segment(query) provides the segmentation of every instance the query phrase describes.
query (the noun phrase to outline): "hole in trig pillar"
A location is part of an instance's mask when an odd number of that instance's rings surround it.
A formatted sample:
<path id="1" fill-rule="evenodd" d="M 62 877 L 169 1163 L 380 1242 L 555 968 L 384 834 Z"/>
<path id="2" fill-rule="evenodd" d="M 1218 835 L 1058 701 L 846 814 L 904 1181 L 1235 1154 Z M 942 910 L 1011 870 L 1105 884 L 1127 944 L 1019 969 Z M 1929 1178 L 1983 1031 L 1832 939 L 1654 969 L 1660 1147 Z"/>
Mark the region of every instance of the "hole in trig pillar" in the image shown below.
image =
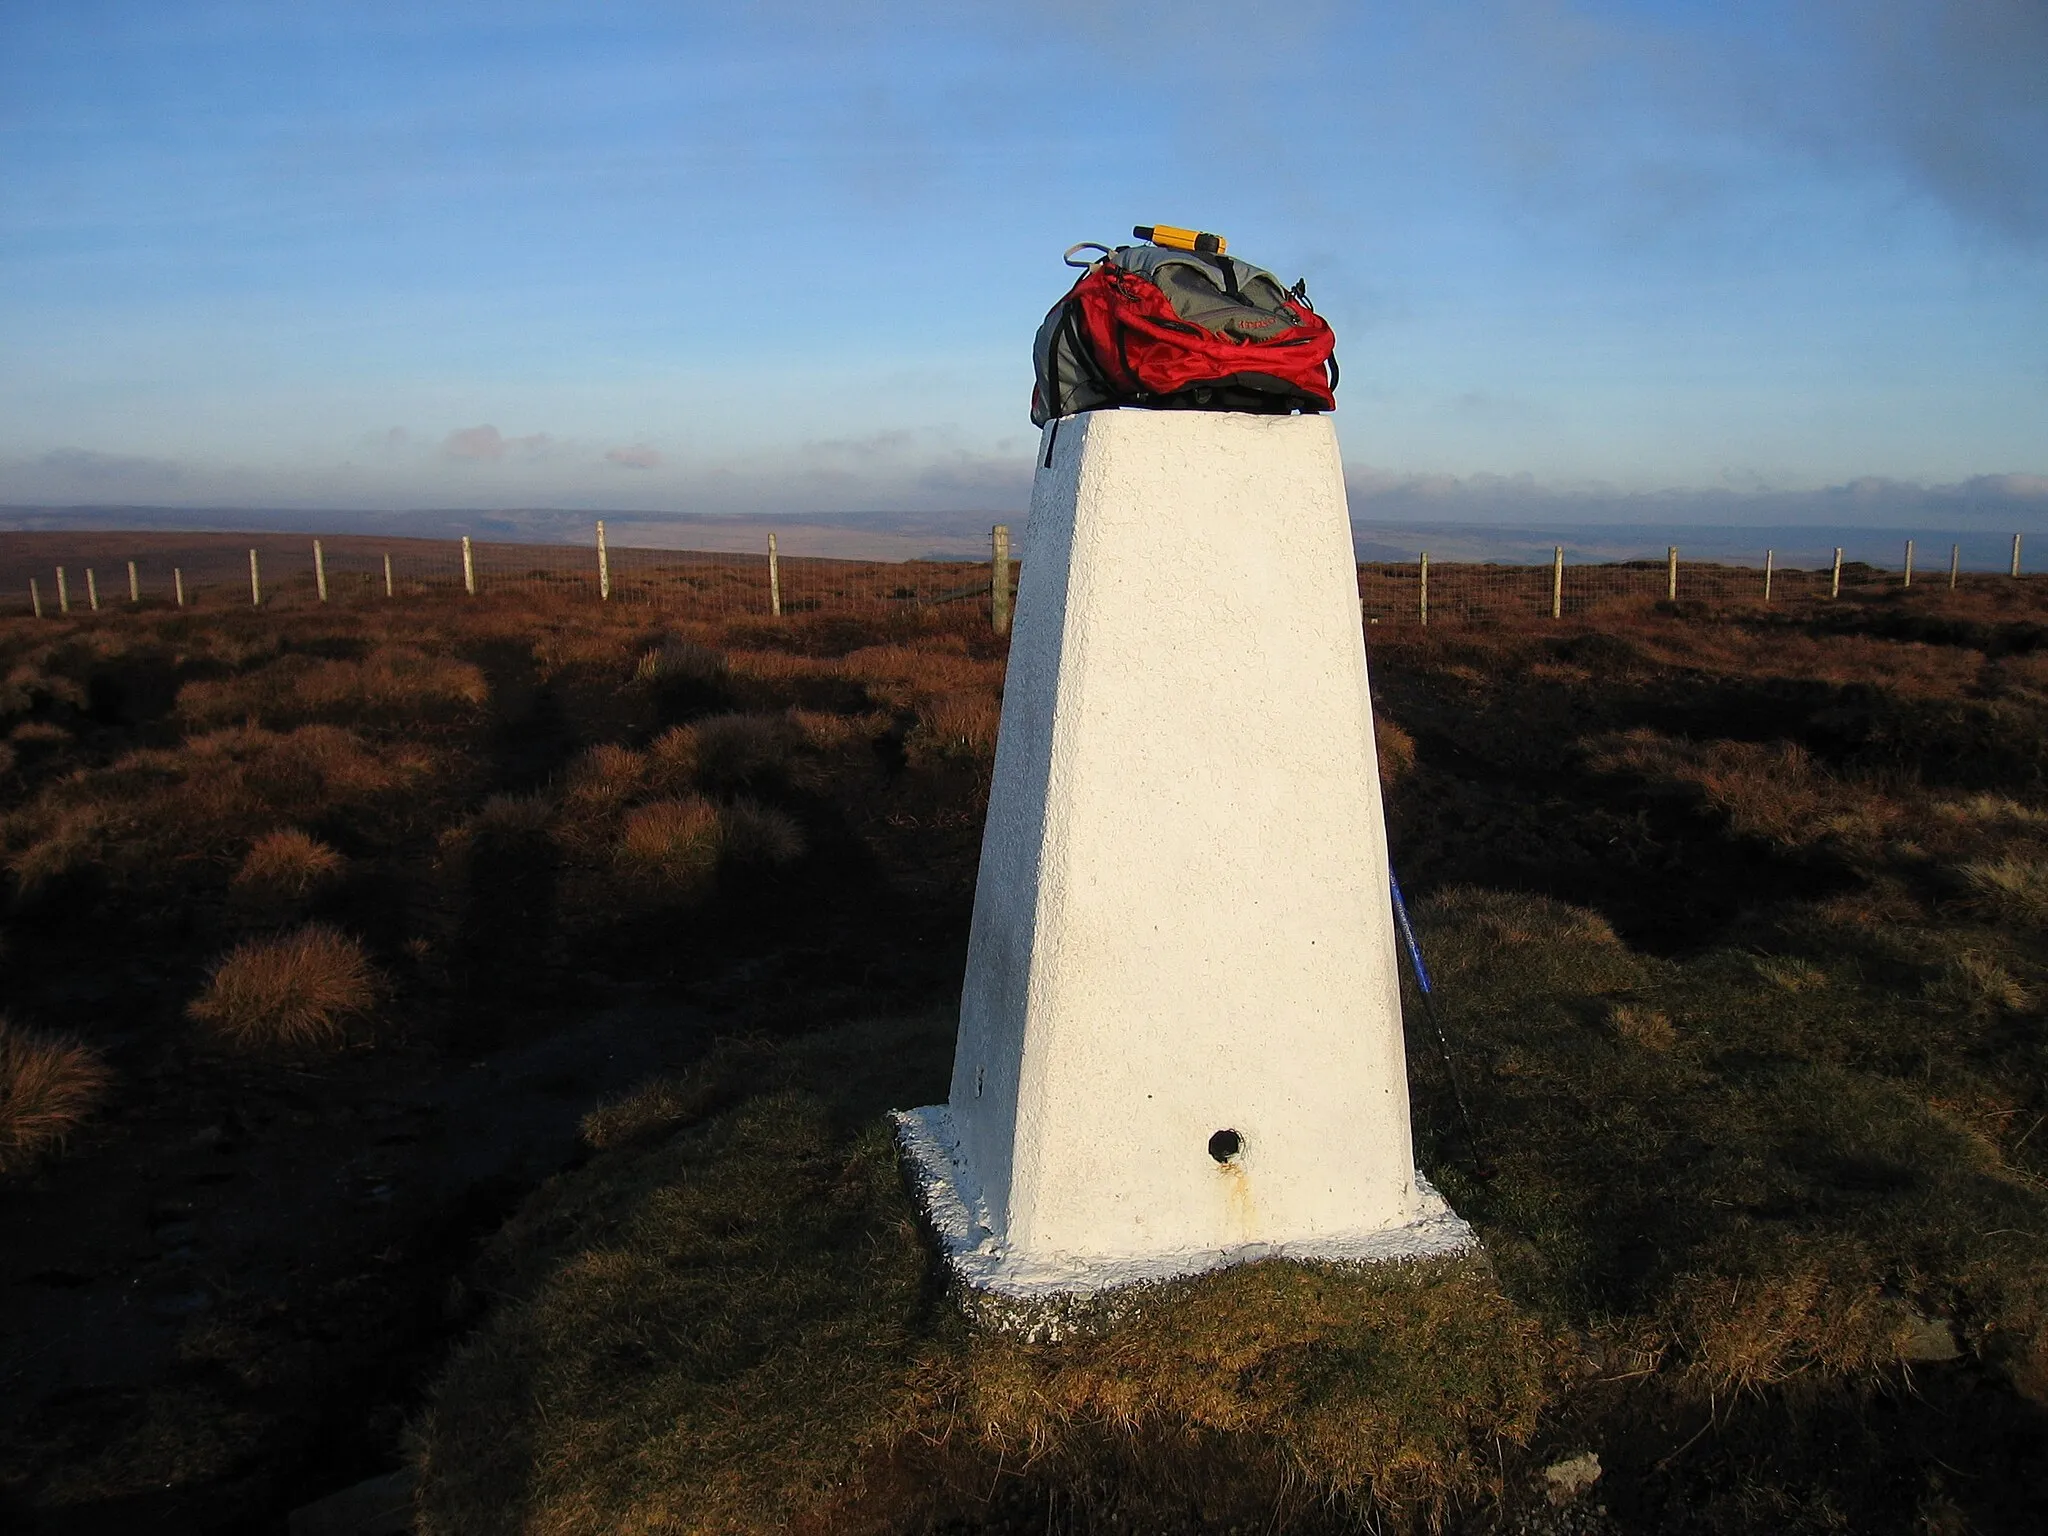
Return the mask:
<path id="1" fill-rule="evenodd" d="M 1208 1154 L 1219 1164 L 1226 1164 L 1239 1155 L 1243 1146 L 1243 1138 L 1235 1129 L 1224 1129 L 1216 1132 L 1208 1139 Z"/>
<path id="2" fill-rule="evenodd" d="M 985 1075 L 985 1066 L 978 1065 L 976 1069 L 974 1089 L 974 1095 L 978 1100 L 983 1094 Z"/>

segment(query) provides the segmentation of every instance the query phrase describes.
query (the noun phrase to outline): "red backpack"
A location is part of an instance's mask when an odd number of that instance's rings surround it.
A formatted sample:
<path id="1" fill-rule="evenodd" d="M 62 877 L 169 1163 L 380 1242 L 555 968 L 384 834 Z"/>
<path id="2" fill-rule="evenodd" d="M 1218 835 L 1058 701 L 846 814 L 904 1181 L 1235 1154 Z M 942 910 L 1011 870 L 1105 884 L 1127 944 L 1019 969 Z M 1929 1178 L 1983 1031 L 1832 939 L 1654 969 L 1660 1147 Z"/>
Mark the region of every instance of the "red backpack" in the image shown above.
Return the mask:
<path id="1" fill-rule="evenodd" d="M 1077 251 L 1101 251 L 1062 301 L 1047 314 L 1033 346 L 1036 377 L 1031 413 L 1034 426 L 1076 412 L 1112 406 L 1254 412 L 1267 415 L 1332 410 L 1338 374 L 1332 330 L 1307 301 L 1304 282 L 1284 290 L 1272 274 L 1214 250 L 1082 244 L 1066 252 L 1071 266 Z"/>

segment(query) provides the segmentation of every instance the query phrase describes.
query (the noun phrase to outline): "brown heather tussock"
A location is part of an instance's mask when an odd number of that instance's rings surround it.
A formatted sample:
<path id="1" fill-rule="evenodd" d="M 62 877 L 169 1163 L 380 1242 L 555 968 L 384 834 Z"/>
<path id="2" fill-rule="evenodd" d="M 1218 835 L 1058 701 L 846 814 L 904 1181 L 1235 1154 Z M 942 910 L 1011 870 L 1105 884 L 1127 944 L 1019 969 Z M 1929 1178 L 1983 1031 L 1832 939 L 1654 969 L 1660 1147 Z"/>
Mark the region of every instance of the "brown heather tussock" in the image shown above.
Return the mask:
<path id="1" fill-rule="evenodd" d="M 569 766 L 564 786 L 564 798 L 582 815 L 600 814 L 617 809 L 641 789 L 646 777 L 648 765 L 645 755 L 620 745 L 607 743 L 590 747 Z"/>
<path id="2" fill-rule="evenodd" d="M 629 811 L 623 821 L 615 856 L 621 869 L 640 880 L 678 891 L 692 890 L 702 885 L 712 875 L 721 852 L 723 828 L 718 808 L 708 801 L 693 797 L 653 801 Z"/>
<path id="3" fill-rule="evenodd" d="M 531 653 L 543 681 L 551 681 L 586 671 L 613 674 L 632 668 L 631 658 L 638 653 L 633 635 L 591 624 L 571 622 L 534 642 Z"/>
<path id="4" fill-rule="evenodd" d="M 736 864 L 779 867 L 795 863 L 806 852 L 806 841 L 800 825 L 788 814 L 742 797 L 725 806 L 720 813 L 722 855 Z"/>
<path id="5" fill-rule="evenodd" d="M 906 754 L 913 765 L 952 762 L 987 765 L 993 762 L 997 740 L 1000 712 L 998 702 L 983 692 L 947 692 L 928 697 L 917 709 L 917 722 L 906 741 Z"/>
<path id="6" fill-rule="evenodd" d="M 523 795 L 501 794 L 489 796 L 469 820 L 466 828 L 477 837 L 514 839 L 544 835 L 549 827 L 556 807 L 546 794 L 532 793 Z"/>
<path id="7" fill-rule="evenodd" d="M 1417 748 L 1413 737 L 1399 725 L 1375 713 L 1373 720 L 1377 765 L 1383 789 L 1396 784 L 1412 770 L 1416 760 Z"/>
<path id="8" fill-rule="evenodd" d="M 312 820 L 345 808 L 366 806 L 428 777 L 435 760 L 421 749 L 403 747 L 380 754 L 347 731 L 330 725 L 308 725 L 280 734 L 261 727 L 234 727 L 189 738 L 179 746 L 130 752 L 103 768 L 84 769 L 47 783 L 27 805 L 0 818 L 0 848 L 22 891 L 31 893 L 57 876 L 95 865 L 120 882 L 163 879 L 166 858 L 232 858 L 231 849 L 283 820 Z"/>
<path id="9" fill-rule="evenodd" d="M 1590 764 L 1598 771 L 1686 786 L 1697 792 L 1709 807 L 1727 816 L 1734 831 L 1790 846 L 1804 846 L 1824 840 L 1865 845 L 1881 841 L 1897 823 L 1900 809 L 1895 803 L 1830 774 L 1797 745 L 1789 742 L 1758 743 L 1723 740 L 1696 743 L 1639 730 L 1590 742 Z"/>
<path id="10" fill-rule="evenodd" d="M 686 724 L 669 728 L 655 738 L 648 748 L 648 779 L 660 792 L 668 794 L 685 792 L 695 785 L 699 758 L 698 738 L 694 729 Z"/>
<path id="11" fill-rule="evenodd" d="M 682 636 L 668 636 L 661 644 L 642 653 L 634 667 L 635 680 L 644 683 L 662 683 L 683 680 L 712 681 L 725 672 L 725 658 L 717 650 Z"/>
<path id="12" fill-rule="evenodd" d="M 239 893 L 258 900 L 301 900 L 341 874 L 348 861 L 330 846 L 302 830 L 291 827 L 263 835 L 252 844 L 233 880 Z"/>
<path id="13" fill-rule="evenodd" d="M 697 780 L 707 789 L 720 792 L 763 787 L 791 779 L 798 767 L 798 737 L 784 717 L 754 714 L 723 714 L 694 723 Z"/>
<path id="14" fill-rule="evenodd" d="M 886 712 L 870 711 L 852 715 L 792 709 L 786 717 L 806 744 L 822 752 L 840 751 L 850 747 L 870 745 L 888 731 L 892 720 Z"/>
<path id="15" fill-rule="evenodd" d="M 194 681 L 181 687 L 178 697 L 179 714 L 201 726 L 247 720 L 277 727 L 315 720 L 349 724 L 427 721 L 480 709 L 488 700 L 489 689 L 482 673 L 474 664 L 400 645 L 379 646 L 361 661 L 324 660 L 302 655 L 285 656 L 257 671 L 227 679 Z"/>
<path id="16" fill-rule="evenodd" d="M 314 923 L 282 937 L 251 940 L 236 947 L 215 966 L 206 990 L 188 1006 L 187 1013 L 219 1041 L 236 1049 L 297 1051 L 331 1048 L 345 1042 L 349 1022 L 368 1017 L 383 994 L 384 985 L 360 943 L 331 926 Z"/>
<path id="17" fill-rule="evenodd" d="M 9 741 L 17 746 L 44 746 L 69 744 L 73 739 L 70 731 L 53 721 L 27 720 L 13 727 L 9 734 Z"/>
<path id="18" fill-rule="evenodd" d="M 102 1102 L 110 1077 L 98 1053 L 75 1041 L 17 1029 L 0 1016 L 0 1178 L 14 1174 L 61 1147 Z"/>

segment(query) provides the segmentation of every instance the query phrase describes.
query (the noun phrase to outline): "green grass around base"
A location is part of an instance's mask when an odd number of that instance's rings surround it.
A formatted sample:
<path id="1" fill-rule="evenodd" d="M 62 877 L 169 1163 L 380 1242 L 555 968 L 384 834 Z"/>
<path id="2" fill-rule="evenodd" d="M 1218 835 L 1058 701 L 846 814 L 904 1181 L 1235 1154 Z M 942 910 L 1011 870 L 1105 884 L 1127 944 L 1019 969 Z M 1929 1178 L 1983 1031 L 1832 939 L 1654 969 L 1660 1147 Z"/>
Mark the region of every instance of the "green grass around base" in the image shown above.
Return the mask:
<path id="1" fill-rule="evenodd" d="M 1706 1403 L 1787 1389 L 1874 1391 L 1951 1344 L 2037 1391 L 2048 1282 L 2048 1200 L 1981 1135 L 1898 1078 L 1945 1015 L 1841 966 L 1723 949 L 1670 960 L 1630 950 L 1599 916 L 1543 898 L 1453 888 L 1418 908 L 1498 1175 L 1473 1181 L 1455 1144 L 1424 1145 L 1429 1169 L 1488 1242 L 1487 1260 L 1360 1269 L 1267 1262 L 1150 1290 L 1128 1315 L 1053 1344 L 968 1328 L 942 1295 L 942 1272 L 920 1232 L 879 1107 L 939 1095 L 950 1021 L 914 1028 L 851 1027 L 787 1047 L 733 1046 L 685 1082 L 661 1082 L 592 1118 L 590 1138 L 612 1149 L 548 1187 L 498 1240 L 500 1307 L 444 1375 L 418 1437 L 427 1533 L 910 1531 L 992 1521 L 989 1491 L 1006 1477 L 1056 1491 L 1081 1528 L 1204 1529 L 1278 1510 L 1312 1526 L 1432 1526 L 1472 1508 L 1530 1497 L 1532 1436 L 1589 1384 L 1645 1378 Z M 1416 1058 L 1420 1123 L 1440 1126 L 1432 1063 Z"/>
<path id="2" fill-rule="evenodd" d="M 1129 1317 L 1052 1345 L 968 1329 L 951 1306 L 901 1177 L 888 1127 L 849 1085 L 860 1061 L 894 1063 L 901 1087 L 942 1083 L 949 1028 L 846 1030 L 765 1059 L 745 1047 L 717 1058 L 691 1084 L 656 1084 L 641 1096 L 667 1134 L 628 1107 L 597 1118 L 603 1137 L 637 1121 L 639 1134 L 547 1187 L 501 1237 L 491 1266 L 501 1304 L 444 1375 L 418 1436 L 426 1534 L 905 1530 L 974 1511 L 1006 1467 L 1131 1510 L 1335 1501 L 1426 1513 L 1497 1490 L 1497 1441 L 1526 1441 L 1549 1394 L 1558 1340 L 1500 1294 L 1483 1260 L 1348 1269 L 1269 1262 L 1149 1290 Z M 704 1119 L 727 1075 L 784 1082 Z"/>

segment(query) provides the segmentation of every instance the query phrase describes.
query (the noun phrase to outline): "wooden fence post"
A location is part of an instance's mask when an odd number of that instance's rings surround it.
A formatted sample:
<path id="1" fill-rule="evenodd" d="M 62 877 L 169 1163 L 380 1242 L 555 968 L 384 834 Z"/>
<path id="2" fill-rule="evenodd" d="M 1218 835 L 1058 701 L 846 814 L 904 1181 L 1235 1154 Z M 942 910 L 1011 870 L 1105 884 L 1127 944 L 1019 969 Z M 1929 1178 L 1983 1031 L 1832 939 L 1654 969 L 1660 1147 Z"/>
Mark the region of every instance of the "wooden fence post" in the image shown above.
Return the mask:
<path id="1" fill-rule="evenodd" d="M 2017 578 L 2021 573 L 2021 534 L 2015 532 L 2012 541 L 2010 575 Z"/>
<path id="2" fill-rule="evenodd" d="M 999 635 L 1008 633 L 1011 619 L 1011 596 L 1009 588 L 1009 530 L 1005 524 L 995 524 L 992 529 L 991 619 L 994 632 Z"/>
<path id="3" fill-rule="evenodd" d="M 461 541 L 464 582 L 467 595 L 474 597 L 477 592 L 471 540 L 470 536 L 464 535 Z"/>
<path id="4" fill-rule="evenodd" d="M 252 606 L 260 606 L 261 600 L 260 573 L 258 551 L 252 547 L 249 551 L 249 569 Z"/>
<path id="5" fill-rule="evenodd" d="M 30 584 L 33 614 L 35 618 L 40 619 L 44 617 L 43 606 L 38 583 L 35 577 L 31 577 Z"/>
<path id="6" fill-rule="evenodd" d="M 1766 605 L 1771 601 L 1774 564 L 1774 550 L 1767 548 L 1764 572 L 1763 601 Z"/>
<path id="7" fill-rule="evenodd" d="M 596 546 L 599 584 L 601 601 L 608 601 L 611 595 L 611 583 L 604 521 L 600 520 L 596 522 Z"/>
<path id="8" fill-rule="evenodd" d="M 1554 621 L 1562 618 L 1562 595 L 1564 564 L 1564 553 L 1561 546 L 1555 546 L 1553 554 L 1553 562 L 1551 604 L 1551 617 Z"/>
<path id="9" fill-rule="evenodd" d="M 94 612 L 99 611 L 99 602 L 96 583 L 96 574 L 94 568 L 87 568 L 86 572 L 89 607 Z"/>
<path id="10" fill-rule="evenodd" d="M 1419 557 L 1419 578 L 1418 599 L 1419 621 L 1423 628 L 1427 626 L 1429 619 L 1428 588 L 1429 570 L 1429 556 L 1424 550 Z"/>
<path id="11" fill-rule="evenodd" d="M 1912 585 L 1912 581 L 1914 557 L 1914 542 L 1911 538 L 1905 541 L 1902 586 L 1908 588 Z"/>
<path id="12" fill-rule="evenodd" d="M 60 615 L 69 615 L 70 605 L 65 567 L 55 567 L 55 576 Z"/>
<path id="13" fill-rule="evenodd" d="M 782 607 L 779 577 L 779 556 L 777 536 L 773 531 L 767 535 L 770 612 L 773 617 L 781 617 Z"/>
<path id="14" fill-rule="evenodd" d="M 395 591 L 391 556 L 386 552 L 382 557 L 384 581 L 384 595 L 388 598 L 394 597 Z"/>
<path id="15" fill-rule="evenodd" d="M 127 571 L 130 599 L 131 604 L 139 603 L 140 596 L 137 563 L 131 559 L 127 564 Z"/>
<path id="16" fill-rule="evenodd" d="M 328 586 L 324 560 L 324 553 L 321 540 L 314 539 L 313 548 L 318 600 L 324 603 L 328 600 Z"/>
<path id="17" fill-rule="evenodd" d="M 1949 588 L 1952 592 L 1957 587 L 1959 571 L 1959 544 L 1952 544 L 1949 574 Z"/>
<path id="18" fill-rule="evenodd" d="M 182 569 L 174 567 L 173 575 L 174 581 L 174 593 L 176 606 L 181 608 L 187 604 L 182 576 Z"/>
<path id="19" fill-rule="evenodd" d="M 1842 558 L 1843 552 L 1841 547 L 1835 547 L 1833 555 L 1833 565 L 1831 581 L 1831 598 L 1839 598 L 1841 579 Z"/>

